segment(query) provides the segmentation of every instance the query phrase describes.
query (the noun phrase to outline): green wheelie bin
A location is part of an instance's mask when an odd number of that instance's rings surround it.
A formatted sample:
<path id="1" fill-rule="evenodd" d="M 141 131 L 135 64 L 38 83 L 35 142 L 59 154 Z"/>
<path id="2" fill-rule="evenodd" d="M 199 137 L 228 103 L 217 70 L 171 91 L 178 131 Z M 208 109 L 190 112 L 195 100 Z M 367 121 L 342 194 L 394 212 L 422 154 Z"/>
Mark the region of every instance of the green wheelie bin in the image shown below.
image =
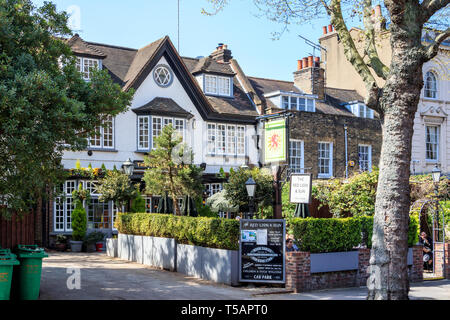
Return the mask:
<path id="1" fill-rule="evenodd" d="M 15 265 L 19 265 L 20 262 L 16 259 L 16 255 L 12 254 L 9 249 L 0 249 L 0 300 L 9 300 L 10 298 L 11 284 L 12 280 L 13 268 Z"/>
<path id="2" fill-rule="evenodd" d="M 36 245 L 18 245 L 16 252 L 18 258 L 20 262 L 20 265 L 15 267 L 14 277 L 13 286 L 13 297 L 22 300 L 37 300 L 39 296 L 42 267 L 42 258 L 48 257 L 43 248 L 41 248 Z"/>

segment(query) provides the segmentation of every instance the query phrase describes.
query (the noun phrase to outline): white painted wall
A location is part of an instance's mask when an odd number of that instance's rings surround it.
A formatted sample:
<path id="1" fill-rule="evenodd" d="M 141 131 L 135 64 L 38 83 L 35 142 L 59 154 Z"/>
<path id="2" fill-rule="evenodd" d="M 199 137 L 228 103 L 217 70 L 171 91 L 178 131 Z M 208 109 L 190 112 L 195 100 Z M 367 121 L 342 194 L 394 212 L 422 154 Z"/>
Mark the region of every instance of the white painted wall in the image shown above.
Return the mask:
<path id="1" fill-rule="evenodd" d="M 441 51 L 434 59 L 424 64 L 423 69 L 423 75 L 432 70 L 438 78 L 437 99 L 425 98 L 422 90 L 421 96 L 414 122 L 414 131 L 412 143 L 412 160 L 418 160 L 415 166 L 415 170 L 416 174 L 431 172 L 437 162 L 432 162 L 426 161 L 426 132 L 425 128 L 427 123 L 434 123 L 440 125 L 439 154 L 439 161 L 440 167 L 443 174 L 450 174 L 450 93 L 449 72 L 448 67 L 450 62 L 450 58 Z M 411 162 L 411 172 L 413 172 L 413 165 Z"/>
<path id="2" fill-rule="evenodd" d="M 153 81 L 153 70 L 135 92 L 134 98 L 128 111 L 115 117 L 115 151 L 93 151 L 92 156 L 88 156 L 87 151 L 75 152 L 68 151 L 64 153 L 63 162 L 65 168 L 74 168 L 77 160 L 80 160 L 82 167 L 87 167 L 90 162 L 93 168 L 100 167 L 104 163 L 107 169 L 112 169 L 114 165 L 120 170 L 122 163 L 129 158 L 132 160 L 143 160 L 143 153 L 134 152 L 137 150 L 137 115 L 131 110 L 140 107 L 151 101 L 157 97 L 164 97 L 173 99 L 177 104 L 187 111 L 194 115 L 195 117 L 186 122 L 185 141 L 193 148 L 194 156 L 194 163 L 198 165 L 204 162 L 208 165 L 204 173 L 218 173 L 221 167 L 228 172 L 231 167 L 237 167 L 246 163 L 246 156 L 211 156 L 206 154 L 207 150 L 207 123 L 203 120 L 198 111 L 185 91 L 179 80 L 175 77 L 171 85 L 165 88 L 160 87 Z M 246 154 L 249 158 L 249 163 L 254 164 L 258 164 L 259 156 L 256 147 L 255 129 L 253 125 L 246 125 Z M 169 65 L 163 56 L 157 64 L 164 64 Z M 197 80 L 202 82 L 201 78 Z"/>

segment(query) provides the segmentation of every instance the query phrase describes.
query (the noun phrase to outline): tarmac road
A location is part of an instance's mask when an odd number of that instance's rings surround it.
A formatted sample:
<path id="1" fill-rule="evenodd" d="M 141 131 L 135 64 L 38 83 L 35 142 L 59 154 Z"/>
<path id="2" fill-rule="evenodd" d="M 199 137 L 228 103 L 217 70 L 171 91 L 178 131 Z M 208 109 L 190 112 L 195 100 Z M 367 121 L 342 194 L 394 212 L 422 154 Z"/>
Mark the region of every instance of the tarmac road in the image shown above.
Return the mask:
<path id="1" fill-rule="evenodd" d="M 366 287 L 323 290 L 297 294 L 289 293 L 286 289 L 261 286 L 247 285 L 239 287 L 233 287 L 199 279 L 174 272 L 157 269 L 121 259 L 108 257 L 105 253 L 93 253 L 49 252 L 49 257 L 44 259 L 42 274 L 40 300 L 195 300 L 338 300 L 365 300 L 367 292 Z M 433 300 L 450 300 L 450 280 L 440 280 L 438 281 L 428 281 L 417 284 L 411 284 L 410 299 Z M 79 269 L 79 277 L 76 276 Z"/>

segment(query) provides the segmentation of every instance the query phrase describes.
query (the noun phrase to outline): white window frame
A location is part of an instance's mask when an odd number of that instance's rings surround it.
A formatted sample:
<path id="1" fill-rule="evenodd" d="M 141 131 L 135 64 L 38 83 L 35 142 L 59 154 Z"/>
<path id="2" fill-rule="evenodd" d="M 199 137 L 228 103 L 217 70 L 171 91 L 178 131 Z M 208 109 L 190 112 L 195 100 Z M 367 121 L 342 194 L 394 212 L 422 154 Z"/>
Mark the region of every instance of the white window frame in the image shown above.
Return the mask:
<path id="1" fill-rule="evenodd" d="M 246 126 L 238 125 L 237 124 L 236 131 L 236 154 L 239 156 L 244 156 L 246 153 Z M 242 149 L 240 148 L 242 145 Z"/>
<path id="2" fill-rule="evenodd" d="M 226 141 L 227 135 L 226 136 L 227 129 L 227 125 L 222 123 L 217 123 L 216 126 L 216 153 L 220 155 L 222 155 L 226 154 L 226 150 L 227 140 Z M 224 129 L 219 129 L 222 128 Z"/>
<path id="3" fill-rule="evenodd" d="M 76 67 L 78 72 L 79 71 L 82 75 L 83 79 L 86 81 L 90 81 L 91 79 L 91 71 L 93 68 L 89 66 L 89 63 L 93 62 L 97 64 L 96 65 L 97 70 L 101 70 L 102 68 L 101 60 L 100 59 L 96 59 L 83 57 L 77 57 Z"/>
<path id="4" fill-rule="evenodd" d="M 233 93 L 232 91 L 233 81 L 232 77 L 226 77 L 214 75 L 206 74 L 204 76 L 204 90 L 205 94 L 209 94 L 223 96 L 231 97 Z"/>
<path id="5" fill-rule="evenodd" d="M 216 193 L 220 192 L 223 188 L 223 187 L 222 183 L 207 183 L 209 184 L 204 184 L 205 190 L 206 193 L 207 191 L 208 197 L 209 197 L 215 194 Z"/>
<path id="6" fill-rule="evenodd" d="M 115 117 L 109 116 L 108 119 L 103 121 L 102 126 L 98 127 L 97 127 L 96 131 L 99 132 L 99 136 L 95 134 L 94 136 L 88 138 L 88 147 L 91 149 L 114 149 L 115 145 Z M 105 134 L 106 134 L 105 130 L 111 129 L 111 145 L 109 146 L 105 145 Z M 110 128 L 104 128 L 105 122 L 109 122 L 111 123 L 111 127 Z"/>
<path id="7" fill-rule="evenodd" d="M 356 103 L 352 104 L 346 105 L 346 108 L 351 112 L 357 117 L 364 118 L 373 119 L 374 117 L 374 113 L 372 109 L 368 108 L 365 104 Z M 362 113 L 362 117 L 361 115 Z"/>
<path id="8" fill-rule="evenodd" d="M 163 117 L 157 116 L 152 116 L 151 119 L 151 128 L 150 132 L 151 136 L 151 149 L 156 149 L 155 140 L 159 135 L 161 135 L 163 127 Z M 159 125 L 160 126 L 159 133 L 157 136 L 155 133 L 155 127 L 154 129 L 155 122 L 156 120 L 160 120 Z"/>
<path id="9" fill-rule="evenodd" d="M 216 152 L 216 124 L 214 123 L 207 123 L 207 150 L 208 154 L 215 154 Z"/>
<path id="10" fill-rule="evenodd" d="M 307 97 L 301 96 L 300 96 L 281 95 L 281 108 L 288 110 L 304 111 L 309 112 L 315 112 L 315 99 Z M 304 103 L 304 110 L 299 109 L 301 104 L 300 101 L 301 99 Z M 296 99 L 295 103 L 293 103 L 293 99 Z"/>
<path id="11" fill-rule="evenodd" d="M 372 170 L 372 149 L 371 145 L 362 144 L 358 144 L 358 160 L 359 170 L 360 172 L 367 171 L 371 172 Z M 365 160 L 361 159 L 361 155 L 360 148 L 367 148 L 367 160 Z M 367 161 L 367 170 L 364 170 L 364 168 L 362 168 L 361 163 Z"/>
<path id="12" fill-rule="evenodd" d="M 439 125 L 426 125 L 425 128 L 425 158 L 427 162 L 437 162 L 439 161 L 440 151 L 440 133 L 441 129 Z M 429 144 L 437 146 L 436 147 L 436 157 L 437 158 L 433 159 L 428 158 L 428 146 Z M 436 135 L 435 133 L 436 140 L 434 141 L 428 141 L 428 128 L 435 128 L 436 130 Z"/>
<path id="13" fill-rule="evenodd" d="M 222 123 L 206 123 L 207 145 L 207 155 L 245 156 L 246 152 L 246 126 L 242 125 L 238 125 Z"/>
<path id="14" fill-rule="evenodd" d="M 333 143 L 331 142 L 323 141 L 319 141 L 318 149 L 319 153 L 318 158 L 318 178 L 331 178 L 333 175 Z M 329 160 L 328 165 L 328 169 L 329 173 L 320 173 L 320 160 Z M 321 157 L 321 152 L 320 154 L 321 148 L 321 144 L 328 144 L 329 146 L 329 153 L 328 158 Z"/>
<path id="15" fill-rule="evenodd" d="M 424 82 L 423 97 L 429 99 L 437 99 L 438 97 L 438 82 L 436 73 L 431 70 L 430 70 L 426 72 Z M 433 79 L 431 79 L 431 82 L 428 81 L 429 75 L 430 74 Z M 430 82 L 432 86 L 430 89 L 429 86 Z M 426 95 L 429 93 L 431 96 Z"/>
<path id="16" fill-rule="evenodd" d="M 304 141 L 296 139 L 290 139 L 289 144 L 290 144 L 289 149 L 289 157 L 291 172 L 294 173 L 304 173 Z M 295 149 L 300 155 L 298 156 L 297 154 L 294 158 L 293 151 L 294 151 L 293 144 L 298 144 L 296 145 L 300 147 Z M 299 169 L 298 166 L 295 166 L 293 160 L 295 159 L 299 159 L 300 165 Z"/>
<path id="17" fill-rule="evenodd" d="M 66 180 L 63 185 L 63 191 L 64 197 L 58 197 L 54 200 L 53 209 L 53 228 L 55 232 L 72 232 L 71 223 L 72 213 L 75 208 L 75 204 L 74 200 L 72 196 L 72 192 L 78 188 L 77 181 L 75 180 Z M 57 226 L 62 224 L 62 228 Z"/>
<path id="18" fill-rule="evenodd" d="M 151 125 L 150 116 L 138 116 L 137 123 L 138 121 L 137 127 L 138 125 L 137 132 L 137 150 L 149 150 L 150 148 L 150 139 Z M 147 128 L 145 130 L 145 120 L 147 121 L 146 126 L 147 124 Z M 142 128 L 142 136 L 141 133 L 141 126 Z"/>

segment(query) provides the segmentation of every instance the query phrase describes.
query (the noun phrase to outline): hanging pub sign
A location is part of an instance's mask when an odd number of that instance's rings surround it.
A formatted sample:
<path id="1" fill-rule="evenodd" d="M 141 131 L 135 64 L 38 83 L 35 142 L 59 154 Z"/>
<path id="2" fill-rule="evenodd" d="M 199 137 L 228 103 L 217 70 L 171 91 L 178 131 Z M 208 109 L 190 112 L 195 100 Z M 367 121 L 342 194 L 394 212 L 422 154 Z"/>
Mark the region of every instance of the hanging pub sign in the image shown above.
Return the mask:
<path id="1" fill-rule="evenodd" d="M 285 282 L 285 219 L 240 219 L 239 275 L 239 281 L 244 282 L 281 283 Z"/>
<path id="2" fill-rule="evenodd" d="M 312 179 L 312 174 L 291 174 L 290 179 L 290 203 L 300 203 L 309 204 L 311 201 Z"/>
<path id="3" fill-rule="evenodd" d="M 287 144 L 286 131 L 287 127 L 285 118 L 278 118 L 274 120 L 269 120 L 265 122 L 264 133 L 264 162 L 265 164 L 277 162 L 283 162 L 287 160 Z"/>

